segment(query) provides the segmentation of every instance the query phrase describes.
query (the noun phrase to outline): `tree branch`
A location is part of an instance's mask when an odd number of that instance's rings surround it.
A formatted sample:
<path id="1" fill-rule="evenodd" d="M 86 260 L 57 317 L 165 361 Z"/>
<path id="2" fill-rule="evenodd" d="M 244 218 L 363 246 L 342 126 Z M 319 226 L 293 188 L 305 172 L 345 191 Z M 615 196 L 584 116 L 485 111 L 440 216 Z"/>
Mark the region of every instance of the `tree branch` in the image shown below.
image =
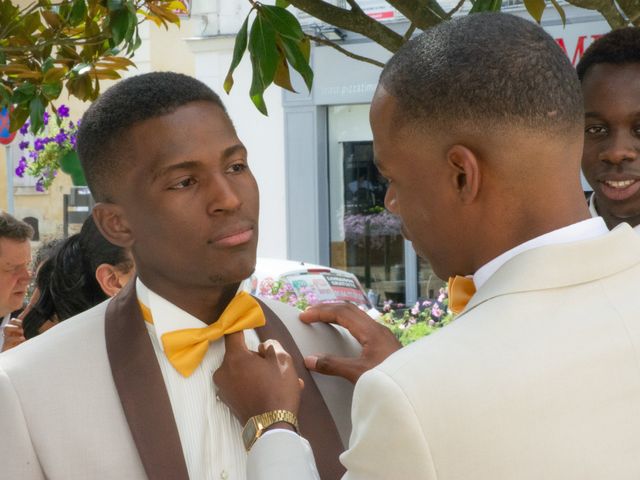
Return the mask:
<path id="1" fill-rule="evenodd" d="M 359 55 L 345 49 L 339 45 L 327 39 L 307 34 L 306 35 L 307 37 L 317 43 L 331 47 L 335 49 L 341 53 L 351 58 L 383 68 L 385 64 L 374 59 L 373 59 Z"/>
<path id="2" fill-rule="evenodd" d="M 414 23 L 411 23 L 411 24 L 405 33 L 403 37 L 403 38 L 405 42 L 409 40 L 415 31 L 417 27 L 416 26 Z"/>
<path id="3" fill-rule="evenodd" d="M 393 53 L 399 49 L 404 42 L 402 36 L 395 32 L 385 25 L 373 19 L 361 11 L 347 10 L 340 8 L 321 0 L 290 0 L 290 4 L 317 19 L 339 28 L 358 33 L 372 40 Z"/>
<path id="4" fill-rule="evenodd" d="M 635 27 L 640 27 L 640 3 L 636 0 L 617 0 L 618 5 L 619 4 L 620 8 Z"/>
<path id="5" fill-rule="evenodd" d="M 447 19 L 447 15 L 440 5 L 437 0 L 387 0 L 387 2 L 395 8 L 420 29 L 425 30 Z"/>
<path id="6" fill-rule="evenodd" d="M 459 11 L 459 10 L 464 4 L 466 0 L 460 0 L 456 6 L 451 10 L 447 13 L 447 18 L 452 18 L 453 15 Z"/>
<path id="7" fill-rule="evenodd" d="M 360 6 L 357 2 L 356 0 L 346 0 L 347 2 L 351 7 L 352 11 L 361 12 L 363 12 L 362 8 Z"/>
<path id="8" fill-rule="evenodd" d="M 622 28 L 628 25 L 627 21 L 624 17 L 618 10 L 612 0 L 566 0 L 570 4 L 582 8 L 593 10 L 597 10 L 605 19 L 612 29 Z M 632 0 L 632 3 L 636 1 Z"/>

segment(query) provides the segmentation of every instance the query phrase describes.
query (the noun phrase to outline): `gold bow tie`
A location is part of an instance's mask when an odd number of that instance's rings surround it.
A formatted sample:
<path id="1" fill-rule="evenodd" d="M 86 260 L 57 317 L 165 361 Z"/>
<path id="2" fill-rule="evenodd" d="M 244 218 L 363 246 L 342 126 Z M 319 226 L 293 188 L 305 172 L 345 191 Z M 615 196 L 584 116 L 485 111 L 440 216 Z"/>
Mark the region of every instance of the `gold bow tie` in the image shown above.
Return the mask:
<path id="1" fill-rule="evenodd" d="M 265 315 L 254 297 L 245 292 L 239 292 L 229 304 L 215 323 L 203 328 L 194 328 L 178 330 L 163 334 L 161 338 L 165 354 L 170 362 L 179 373 L 185 377 L 189 377 L 202 361 L 208 349 L 210 342 L 220 339 L 225 335 L 248 329 L 258 328 L 265 325 Z M 143 315 L 148 322 L 151 314 L 143 308 Z"/>
<path id="2" fill-rule="evenodd" d="M 463 311 L 471 297 L 477 292 L 472 278 L 457 276 L 454 277 L 450 277 L 448 282 L 449 308 L 454 314 L 458 314 Z"/>

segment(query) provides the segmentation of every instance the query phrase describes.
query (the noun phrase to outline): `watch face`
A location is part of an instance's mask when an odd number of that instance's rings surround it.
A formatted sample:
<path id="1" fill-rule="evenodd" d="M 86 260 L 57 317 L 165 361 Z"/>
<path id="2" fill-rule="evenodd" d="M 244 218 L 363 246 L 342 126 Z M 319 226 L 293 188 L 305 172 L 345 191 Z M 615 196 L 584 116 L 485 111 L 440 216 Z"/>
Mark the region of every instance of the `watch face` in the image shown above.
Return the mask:
<path id="1" fill-rule="evenodd" d="M 257 427 L 255 422 L 253 418 L 249 420 L 249 421 L 243 430 L 242 435 L 244 445 L 248 449 L 252 445 L 256 438 L 257 431 Z"/>

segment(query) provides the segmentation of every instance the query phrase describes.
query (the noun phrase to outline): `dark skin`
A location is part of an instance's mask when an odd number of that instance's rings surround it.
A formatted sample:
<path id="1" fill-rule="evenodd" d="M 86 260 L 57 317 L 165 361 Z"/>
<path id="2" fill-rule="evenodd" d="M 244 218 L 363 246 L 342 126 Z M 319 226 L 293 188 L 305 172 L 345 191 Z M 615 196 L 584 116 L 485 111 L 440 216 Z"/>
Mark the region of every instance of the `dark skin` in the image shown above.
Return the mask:
<path id="1" fill-rule="evenodd" d="M 187 104 L 168 114 L 137 123 L 124 135 L 121 151 L 127 151 L 127 166 L 118 177 L 110 194 L 111 202 L 97 204 L 93 213 L 97 225 L 108 241 L 131 250 L 140 278 L 150 289 L 207 324 L 215 322 L 235 294 L 240 282 L 251 274 L 255 266 L 259 205 L 257 184 L 248 167 L 247 153 L 225 112 L 214 103 L 201 101 Z"/>
<path id="2" fill-rule="evenodd" d="M 528 240 L 557 229 L 590 218 L 579 182 L 579 163 L 582 141 L 578 125 L 570 137 L 544 142 L 544 133 L 505 128 L 496 135 L 453 130 L 433 130 L 411 134 L 398 128 L 398 120 L 402 118 L 394 98 L 379 86 L 370 113 L 377 167 L 389 184 L 384 204 L 387 209 L 401 217 L 405 237 L 411 240 L 417 252 L 428 259 L 440 278 L 471 274 L 495 257 Z M 377 365 L 401 347 L 393 335 L 363 312 L 349 306 L 320 305 L 306 311 L 299 317 L 306 323 L 317 322 L 336 323 L 348 329 L 363 346 L 361 357 L 353 359 L 318 356 L 308 357 L 305 361 L 308 368 L 324 373 L 342 376 L 354 382 L 365 372 Z M 225 376 L 243 369 L 242 381 L 225 384 L 220 393 L 222 398 L 246 418 L 263 413 L 285 403 L 281 392 L 296 395 L 293 378 L 277 372 L 273 357 L 251 354 L 230 344 L 221 370 Z M 519 162 L 513 162 L 513 144 L 518 145 Z M 286 398 L 287 406 L 295 406 L 291 398 Z M 555 171 L 557 175 L 549 179 L 548 171 Z"/>
<path id="3" fill-rule="evenodd" d="M 582 165 L 585 176 L 594 190 L 596 208 L 610 229 L 623 222 L 635 226 L 640 225 L 640 63 L 622 64 L 596 64 L 587 71 L 582 84 L 585 106 L 585 141 Z"/>

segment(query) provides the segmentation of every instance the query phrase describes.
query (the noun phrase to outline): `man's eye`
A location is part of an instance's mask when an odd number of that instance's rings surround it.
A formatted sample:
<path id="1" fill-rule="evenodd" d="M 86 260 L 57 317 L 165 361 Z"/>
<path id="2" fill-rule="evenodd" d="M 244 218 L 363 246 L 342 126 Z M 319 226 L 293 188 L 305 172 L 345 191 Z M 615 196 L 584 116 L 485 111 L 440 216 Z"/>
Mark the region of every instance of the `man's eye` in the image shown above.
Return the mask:
<path id="1" fill-rule="evenodd" d="M 235 163 L 229 167 L 227 171 L 230 173 L 239 173 L 243 172 L 248 169 L 248 166 L 244 163 Z"/>
<path id="2" fill-rule="evenodd" d="M 591 126 L 587 126 L 585 129 L 585 133 L 592 136 L 598 136 L 605 135 L 607 132 L 607 128 L 601 125 L 593 125 Z"/>
<path id="3" fill-rule="evenodd" d="M 176 190 L 183 189 L 192 185 L 196 183 L 195 179 L 194 179 L 190 177 L 186 178 L 168 188 L 171 190 Z"/>

